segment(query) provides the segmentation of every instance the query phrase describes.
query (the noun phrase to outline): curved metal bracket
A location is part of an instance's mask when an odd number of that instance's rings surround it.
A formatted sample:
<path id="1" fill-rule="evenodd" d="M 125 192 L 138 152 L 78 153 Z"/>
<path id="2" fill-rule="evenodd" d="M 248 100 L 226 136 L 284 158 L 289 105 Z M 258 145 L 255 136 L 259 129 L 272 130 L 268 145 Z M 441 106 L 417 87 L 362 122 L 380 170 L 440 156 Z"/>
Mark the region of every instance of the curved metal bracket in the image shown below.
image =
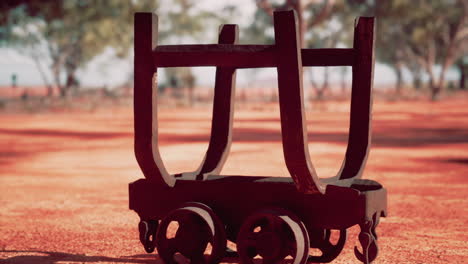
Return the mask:
<path id="1" fill-rule="evenodd" d="M 350 121 L 348 144 L 344 160 L 341 168 L 338 174 L 339 179 L 343 179 L 360 178 L 366 163 L 370 147 L 371 141 L 372 100 L 372 93 L 374 58 L 374 17 L 361 17 L 356 20 L 353 49 L 355 53 L 354 62 L 352 69 L 352 93 L 351 98 Z"/>
<path id="2" fill-rule="evenodd" d="M 325 186 L 320 181 L 310 159 L 308 148 L 303 95 L 302 66 L 301 49 L 296 20 L 297 16 L 293 9 L 289 11 L 278 11 L 274 12 L 275 45 L 277 50 L 278 62 L 277 70 L 278 76 L 278 82 L 283 150 L 286 165 L 299 191 L 305 193 L 325 193 Z"/>
<path id="3" fill-rule="evenodd" d="M 306 193 L 324 193 L 326 185 L 341 180 L 349 179 L 361 176 L 367 157 L 370 145 L 372 95 L 371 97 L 374 57 L 373 53 L 374 31 L 374 18 L 358 18 L 356 25 L 353 52 L 354 56 L 353 67 L 352 99 L 351 104 L 349 139 L 345 158 L 337 176 L 328 179 L 320 180 L 310 159 L 303 101 L 302 74 L 302 59 L 295 12 L 292 10 L 275 12 L 274 17 L 275 38 L 278 57 L 278 83 L 282 132 L 283 150 L 286 164 L 291 175 L 294 180 L 299 191 Z M 330 57 L 330 61 L 335 60 Z"/>
<path id="4" fill-rule="evenodd" d="M 158 93 L 157 80 L 157 70 L 152 59 L 152 52 L 157 48 L 158 30 L 158 19 L 155 14 L 147 13 L 135 13 L 135 60 L 134 64 L 135 72 L 134 115 L 135 125 L 135 154 L 138 162 L 146 178 L 172 187 L 175 183 L 175 177 L 169 174 L 162 161 L 159 149 L 158 138 L 157 97 Z M 235 81 L 235 68 L 225 67 L 217 67 L 216 74 L 211 136 L 207 152 L 203 161 L 199 168 L 193 172 L 183 173 L 187 178 L 202 179 L 204 174 L 219 173 L 224 164 L 230 149 L 232 133 L 233 106 Z M 238 40 L 238 25 L 222 25 L 219 31 L 219 44 L 235 44 Z"/>
<path id="5" fill-rule="evenodd" d="M 189 178 L 195 178 L 198 180 L 204 180 L 204 175 L 213 174 L 219 174 L 226 160 L 229 153 L 232 140 L 232 126 L 234 110 L 236 68 L 226 67 L 217 67 L 216 70 L 212 117 L 211 134 L 208 148 L 204 158 L 198 169 L 192 172 L 182 173 L 183 176 Z M 221 44 L 236 44 L 238 41 L 238 26 L 233 24 L 220 25 L 218 43 Z"/>
<path id="6" fill-rule="evenodd" d="M 174 186 L 176 180 L 166 171 L 159 152 L 158 143 L 157 110 L 157 86 L 155 82 L 157 81 L 157 72 L 152 59 L 152 51 L 157 47 L 158 31 L 158 19 L 156 15 L 151 13 L 135 13 L 134 30 L 135 34 L 134 43 L 134 88 L 134 125 L 135 139 L 134 150 L 137 161 L 144 175 L 147 179 L 163 185 Z"/>

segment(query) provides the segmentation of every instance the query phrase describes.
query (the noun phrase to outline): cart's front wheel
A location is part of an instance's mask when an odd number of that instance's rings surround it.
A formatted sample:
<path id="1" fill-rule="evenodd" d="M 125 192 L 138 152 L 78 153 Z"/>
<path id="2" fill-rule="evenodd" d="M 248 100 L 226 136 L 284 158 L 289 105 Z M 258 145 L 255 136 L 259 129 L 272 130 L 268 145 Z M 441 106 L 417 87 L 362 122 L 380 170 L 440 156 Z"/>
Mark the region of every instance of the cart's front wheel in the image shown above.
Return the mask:
<path id="1" fill-rule="evenodd" d="M 253 264 L 256 256 L 260 256 L 263 260 L 263 264 L 270 264 L 277 263 L 289 255 L 293 258 L 292 264 L 303 264 L 307 262 L 309 247 L 309 240 L 307 231 L 305 226 L 297 216 L 285 210 L 284 209 L 266 209 L 253 214 L 247 218 L 241 227 L 237 239 L 237 248 L 242 264 Z"/>
<path id="2" fill-rule="evenodd" d="M 339 230 L 339 238 L 336 244 L 332 244 L 330 240 L 331 234 L 331 230 L 326 228 L 324 236 L 321 240 L 317 241 L 318 245 L 317 248 L 322 252 L 322 256 L 309 256 L 308 261 L 315 263 L 328 263 L 334 260 L 341 252 L 345 244 L 347 237 L 347 230 L 345 229 Z"/>
<path id="3" fill-rule="evenodd" d="M 209 207 L 200 203 L 188 203 L 182 207 L 174 210 L 167 215 L 161 222 L 158 229 L 156 237 L 156 243 L 159 255 L 166 264 L 170 264 L 177 263 L 174 258 L 175 254 L 178 253 L 189 259 L 192 264 L 217 264 L 223 258 L 226 247 L 226 237 L 224 227 L 221 221 Z M 209 242 L 211 245 L 211 252 L 205 257 L 205 251 L 207 251 Z M 169 230 L 176 228 L 178 230 Z M 176 225 L 172 226 L 173 222 Z"/>

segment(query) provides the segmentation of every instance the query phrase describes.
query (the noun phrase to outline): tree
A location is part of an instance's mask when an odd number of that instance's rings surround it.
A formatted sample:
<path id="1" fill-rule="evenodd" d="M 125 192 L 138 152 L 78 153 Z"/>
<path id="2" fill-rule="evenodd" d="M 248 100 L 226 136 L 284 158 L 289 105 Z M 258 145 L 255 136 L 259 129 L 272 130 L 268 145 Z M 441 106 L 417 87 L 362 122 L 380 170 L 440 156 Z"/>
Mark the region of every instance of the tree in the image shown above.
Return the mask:
<path id="1" fill-rule="evenodd" d="M 336 48 L 339 44 L 343 44 L 347 46 L 352 46 L 353 36 L 352 31 L 349 30 L 354 23 L 355 18 L 351 9 L 345 3 L 338 3 L 333 6 L 328 19 L 316 25 L 313 29 L 305 33 L 312 33 L 307 40 L 306 43 L 307 48 Z M 309 79 L 312 87 L 315 91 L 316 97 L 318 100 L 322 100 L 329 89 L 330 80 L 329 82 L 331 67 L 323 67 L 323 81 L 320 85 L 315 81 L 312 66 L 309 69 Z M 345 94 L 344 83 L 347 68 L 343 67 L 340 71 L 342 82 L 342 87 L 341 91 Z M 312 4 L 309 8 L 316 8 Z"/>
<path id="2" fill-rule="evenodd" d="M 429 77 L 429 86 L 431 90 L 431 95 L 433 100 L 437 99 L 444 88 L 444 84 L 447 70 L 462 56 L 464 50 L 468 44 L 468 3 L 462 0 L 456 1 L 429 1 L 419 0 L 419 10 L 409 22 L 403 25 L 405 33 L 408 35 L 407 44 L 413 56 L 416 60 L 425 70 Z M 435 73 L 434 64 L 439 64 L 441 68 L 438 78 Z"/>
<path id="3" fill-rule="evenodd" d="M 164 13 L 159 25 L 159 39 L 162 39 L 173 44 L 181 44 L 186 41 L 194 39 L 200 41 L 205 40 L 210 37 L 214 39 L 213 36 L 208 37 L 204 35 L 208 26 L 206 25 L 216 25 L 223 21 L 221 17 L 212 12 L 200 10 L 195 10 L 196 2 L 192 0 L 176 0 L 171 2 L 171 8 Z M 168 86 L 173 89 L 186 88 L 188 100 L 189 105 L 193 105 L 195 100 L 194 93 L 196 77 L 191 68 L 170 68 L 165 69 L 166 79 L 178 84 Z M 234 10 L 232 6 L 228 6 L 226 9 L 227 15 Z"/>
<path id="4" fill-rule="evenodd" d="M 280 4 L 267 0 L 256 0 L 258 8 L 264 11 L 272 17 L 274 9 L 292 9 L 296 10 L 298 18 L 300 43 L 302 47 L 309 48 L 334 48 L 343 43 L 347 44 L 352 42 L 352 32 L 343 29 L 353 24 L 353 11 L 346 2 L 330 0 L 286 0 Z M 329 90 L 329 67 L 324 67 L 323 76 L 324 81 L 320 85 L 315 81 L 312 68 L 309 69 L 309 79 L 313 90 L 314 88 L 317 99 L 323 99 L 324 94 Z M 339 72 L 344 76 L 347 73 L 345 69 Z"/>
<path id="5" fill-rule="evenodd" d="M 456 66 L 458 69 L 460 77 L 459 78 L 459 89 L 461 90 L 465 90 L 467 89 L 466 84 L 467 80 L 466 77 L 468 74 L 468 55 L 466 55 L 462 57 L 457 61 Z"/>
<path id="6" fill-rule="evenodd" d="M 325 20 L 332 14 L 333 8 L 335 4 L 335 0 L 286 0 L 281 4 L 277 5 L 273 4 L 268 0 L 256 0 L 257 6 L 271 16 L 273 15 L 273 11 L 278 8 L 283 9 L 292 9 L 296 10 L 298 18 L 299 30 L 299 36 L 302 48 L 305 46 L 305 34 L 308 29 L 323 22 Z M 304 14 L 304 10 L 308 10 L 311 13 L 307 19 Z"/>
<path id="7" fill-rule="evenodd" d="M 46 56 L 43 49 L 37 47 L 42 45 L 42 38 L 35 27 L 29 28 L 29 32 L 22 32 L 17 30 L 19 28 L 25 28 L 29 20 L 25 18 L 27 15 L 34 17 L 38 15 L 37 9 L 40 4 L 39 1 L 30 1 L 27 6 L 22 6 L 21 8 L 17 8 L 18 6 L 27 2 L 28 1 L 16 0 L 11 0 L 0 3 L 0 46 L 14 46 L 19 52 L 28 56 L 32 59 L 44 83 L 49 95 L 53 93 L 53 88 L 47 76 L 44 66 L 41 62 Z M 17 33 L 12 33 L 15 29 Z"/>
<path id="8" fill-rule="evenodd" d="M 468 41 L 468 2 L 463 0 L 440 1 L 434 0 L 418 0 L 412 1 L 392 0 L 390 1 L 372 1 L 364 6 L 377 17 L 377 42 L 377 58 L 381 61 L 391 65 L 396 69 L 397 79 L 401 81 L 401 71 L 404 66 L 409 68 L 418 83 L 422 68 L 429 78 L 429 83 L 432 99 L 436 100 L 443 90 L 447 70 L 467 51 Z M 437 77 L 434 69 L 437 64 L 441 69 Z M 397 90 L 400 86 L 397 81 Z"/>
<path id="9" fill-rule="evenodd" d="M 404 66 L 408 66 L 405 59 L 408 55 L 403 47 L 405 47 L 404 40 L 404 33 L 401 24 L 414 12 L 414 8 L 410 8 L 408 1 L 399 0 L 379 1 L 363 1 L 355 0 L 349 2 L 350 8 L 358 13 L 376 17 L 376 47 L 375 51 L 376 55 L 376 59 L 380 62 L 385 64 L 394 70 L 396 78 L 395 91 L 398 95 L 402 92 L 403 86 L 403 72 Z M 410 63 L 412 67 L 407 67 L 416 71 L 420 67 L 414 63 Z"/>
<path id="10" fill-rule="evenodd" d="M 153 1 L 116 1 L 66 0 L 62 1 L 54 0 L 46 1 L 13 1 L 13 4 L 2 6 L 1 25 L 1 31 L 5 38 L 5 44 L 16 45 L 24 50 L 30 50 L 29 54 L 35 62 L 44 80 L 49 87 L 49 95 L 52 91 L 51 87 L 46 80 L 43 68 L 38 61 L 48 59 L 51 63 L 50 68 L 55 86 L 59 90 L 61 97 L 69 94 L 73 87 L 79 87 L 79 81 L 76 75 L 78 69 L 84 66 L 97 55 L 102 53 L 109 46 L 113 47 L 117 56 L 126 56 L 132 44 L 133 28 L 133 13 L 138 10 L 153 10 L 157 7 L 157 3 Z"/>

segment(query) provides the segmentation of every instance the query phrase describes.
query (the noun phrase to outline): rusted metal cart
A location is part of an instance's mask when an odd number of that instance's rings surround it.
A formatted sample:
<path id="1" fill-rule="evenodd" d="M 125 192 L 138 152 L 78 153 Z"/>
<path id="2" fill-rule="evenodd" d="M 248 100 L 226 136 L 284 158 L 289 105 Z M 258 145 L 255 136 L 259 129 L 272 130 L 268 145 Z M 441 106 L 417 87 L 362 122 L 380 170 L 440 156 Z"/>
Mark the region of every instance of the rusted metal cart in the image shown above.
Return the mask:
<path id="1" fill-rule="evenodd" d="M 178 252 L 194 263 L 218 263 L 225 256 L 238 254 L 241 263 L 250 264 L 259 255 L 265 263 L 275 263 L 290 255 L 294 264 L 310 262 L 330 262 L 340 254 L 345 242 L 347 228 L 358 224 L 361 229 L 359 240 L 363 250 L 354 249 L 357 258 L 364 263 L 371 263 L 378 254 L 376 229 L 380 217 L 386 215 L 386 190 L 378 182 L 360 179 L 365 165 L 370 145 L 373 63 L 374 19 L 362 17 L 356 20 L 353 49 L 300 49 L 295 11 L 276 11 L 274 15 L 275 45 L 237 45 L 238 29 L 236 25 L 222 25 L 219 32 L 219 44 L 158 46 L 158 19 L 152 13 L 136 13 L 135 18 L 135 90 L 134 94 L 135 154 L 145 178 L 129 184 L 130 208 L 138 213 L 141 220 L 139 225 L 140 239 L 146 251 L 151 252 L 157 247 L 159 255 L 165 263 L 175 263 L 174 256 Z M 190 67 L 194 66 L 216 66 L 216 74 L 211 136 L 205 158 L 196 171 L 172 175 L 167 172 L 161 159 L 158 144 L 157 97 L 157 69 L 163 67 Z M 236 68 L 277 67 L 282 139 L 285 162 L 291 177 L 229 176 L 219 174 L 229 152 L 231 141 Z M 345 159 L 337 176 L 323 179 L 319 178 L 309 158 L 303 101 L 302 68 L 311 66 L 352 66 L 352 92 L 349 137 Z M 175 237 L 167 237 L 168 225 L 173 222 L 179 223 Z M 336 244 L 330 242 L 330 230 L 339 230 L 339 238 Z M 237 252 L 227 250 L 227 239 L 236 244 Z M 318 248 L 322 254 L 315 256 L 309 255 L 309 248 Z"/>

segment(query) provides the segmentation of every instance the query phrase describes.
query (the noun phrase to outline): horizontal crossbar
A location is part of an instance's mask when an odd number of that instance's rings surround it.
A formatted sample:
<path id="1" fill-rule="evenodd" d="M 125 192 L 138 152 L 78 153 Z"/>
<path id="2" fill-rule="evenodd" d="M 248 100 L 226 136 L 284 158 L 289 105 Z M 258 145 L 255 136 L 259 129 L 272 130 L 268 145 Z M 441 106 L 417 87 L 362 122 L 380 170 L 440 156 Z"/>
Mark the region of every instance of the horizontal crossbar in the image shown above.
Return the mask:
<path id="1" fill-rule="evenodd" d="M 222 44 L 210 44 L 208 45 L 176 45 L 158 46 L 153 52 L 153 56 L 155 67 L 186 67 L 209 66 L 229 67 L 238 68 L 251 68 L 278 67 L 277 53 L 275 45 L 244 45 Z M 302 49 L 301 52 L 303 66 L 352 66 L 354 62 L 354 49 Z"/>

